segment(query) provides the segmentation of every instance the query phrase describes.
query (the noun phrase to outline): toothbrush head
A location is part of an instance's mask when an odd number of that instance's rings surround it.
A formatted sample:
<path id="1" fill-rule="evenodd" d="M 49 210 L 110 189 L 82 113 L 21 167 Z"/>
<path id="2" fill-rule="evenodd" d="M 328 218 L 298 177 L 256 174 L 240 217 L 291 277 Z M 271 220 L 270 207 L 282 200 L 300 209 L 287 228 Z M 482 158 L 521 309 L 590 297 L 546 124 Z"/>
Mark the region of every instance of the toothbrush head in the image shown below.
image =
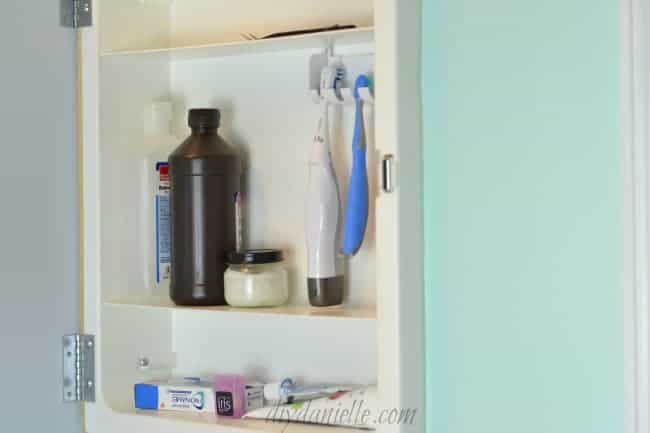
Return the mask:
<path id="1" fill-rule="evenodd" d="M 338 64 L 331 64 L 322 69 L 321 75 L 321 94 L 324 94 L 326 90 L 333 89 L 338 93 L 339 89 L 344 86 L 343 85 L 346 73 L 345 69 L 342 65 Z"/>
<path id="2" fill-rule="evenodd" d="M 358 90 L 360 88 L 364 88 L 369 87 L 371 86 L 371 82 L 369 78 L 365 75 L 359 75 L 355 82 L 354 91 L 354 97 L 359 100 L 360 96 Z"/>
<path id="3" fill-rule="evenodd" d="M 341 87 L 346 75 L 345 68 L 339 65 L 338 64 L 335 68 L 335 78 L 333 86 L 333 88 L 337 89 Z"/>

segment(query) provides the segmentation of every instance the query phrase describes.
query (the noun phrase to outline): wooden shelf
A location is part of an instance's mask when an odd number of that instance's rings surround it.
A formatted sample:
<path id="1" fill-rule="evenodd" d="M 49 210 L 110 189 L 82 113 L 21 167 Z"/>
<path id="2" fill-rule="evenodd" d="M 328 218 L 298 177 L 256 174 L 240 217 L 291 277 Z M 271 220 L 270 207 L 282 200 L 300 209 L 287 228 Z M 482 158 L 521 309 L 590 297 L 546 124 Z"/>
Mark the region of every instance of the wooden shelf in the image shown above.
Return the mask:
<path id="1" fill-rule="evenodd" d="M 325 48 L 330 40 L 338 46 L 345 45 L 366 44 L 374 41 L 374 27 L 368 27 L 346 30 L 342 30 L 270 39 L 248 40 L 235 41 L 194 46 L 173 47 L 157 49 L 141 50 L 107 51 L 102 53 L 102 57 L 143 55 L 166 55 L 175 60 L 209 58 L 289 50 Z"/>
<path id="2" fill-rule="evenodd" d="M 344 427 L 322 426 L 310 424 L 296 423 L 270 422 L 262 420 L 249 420 L 243 419 L 239 420 L 219 419 L 213 415 L 177 412 L 145 411 L 132 409 L 128 411 L 120 411 L 125 418 L 140 417 L 148 417 L 157 423 L 174 423 L 182 432 L 191 428 L 191 431 L 204 431 L 214 433 L 326 433 L 359 433 L 369 430 L 364 430 Z"/>
<path id="3" fill-rule="evenodd" d="M 224 314 L 284 316 L 323 319 L 341 319 L 376 320 L 376 309 L 374 307 L 358 307 L 342 306 L 322 308 L 290 305 L 270 308 L 238 308 L 227 306 L 205 307 L 180 307 L 173 304 L 169 298 L 163 297 L 158 298 L 153 297 L 149 298 L 140 298 L 112 300 L 105 304 L 116 307 L 139 308 L 168 309 L 178 311 L 186 311 L 209 312 Z"/>

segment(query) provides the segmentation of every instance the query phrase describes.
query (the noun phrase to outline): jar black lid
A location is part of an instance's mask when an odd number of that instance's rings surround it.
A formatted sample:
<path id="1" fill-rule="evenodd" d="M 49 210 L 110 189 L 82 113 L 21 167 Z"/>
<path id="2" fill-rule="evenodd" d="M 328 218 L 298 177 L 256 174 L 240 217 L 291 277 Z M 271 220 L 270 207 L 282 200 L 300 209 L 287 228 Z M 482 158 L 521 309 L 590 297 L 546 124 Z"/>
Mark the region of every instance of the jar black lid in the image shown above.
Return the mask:
<path id="1" fill-rule="evenodd" d="M 213 109 L 202 108 L 198 109 L 190 109 L 188 116 L 188 125 L 192 128 L 219 128 L 220 124 L 220 111 L 217 109 Z"/>
<path id="2" fill-rule="evenodd" d="M 233 264 L 263 264 L 280 262 L 284 259 L 282 250 L 270 249 L 251 249 L 253 250 L 248 250 L 232 252 L 228 254 L 228 263 Z"/>

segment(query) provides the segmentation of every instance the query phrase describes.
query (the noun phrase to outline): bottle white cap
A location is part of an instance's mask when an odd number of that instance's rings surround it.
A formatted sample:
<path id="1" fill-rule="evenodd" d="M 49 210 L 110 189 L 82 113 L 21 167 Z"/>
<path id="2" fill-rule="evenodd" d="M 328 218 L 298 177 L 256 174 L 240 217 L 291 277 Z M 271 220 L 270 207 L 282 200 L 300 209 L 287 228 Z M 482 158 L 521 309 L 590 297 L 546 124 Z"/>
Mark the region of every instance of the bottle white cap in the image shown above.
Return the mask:
<path id="1" fill-rule="evenodd" d="M 282 400 L 281 395 L 280 383 L 272 383 L 270 384 L 265 384 L 263 391 L 264 399 L 271 402 L 277 402 Z"/>
<path id="2" fill-rule="evenodd" d="M 288 392 L 294 387 L 294 383 L 292 379 L 287 378 L 282 381 L 283 382 L 266 384 L 265 383 L 263 392 L 264 394 L 264 399 L 271 402 L 285 402 L 287 397 Z"/>

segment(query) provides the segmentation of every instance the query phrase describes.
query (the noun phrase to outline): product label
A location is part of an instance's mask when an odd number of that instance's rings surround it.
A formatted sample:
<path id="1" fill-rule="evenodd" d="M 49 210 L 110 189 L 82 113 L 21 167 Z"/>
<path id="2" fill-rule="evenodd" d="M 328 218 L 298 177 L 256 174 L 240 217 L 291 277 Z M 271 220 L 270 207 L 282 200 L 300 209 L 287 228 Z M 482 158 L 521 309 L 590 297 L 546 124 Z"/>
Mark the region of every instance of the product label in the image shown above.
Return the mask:
<path id="1" fill-rule="evenodd" d="M 234 403 L 232 393 L 223 391 L 219 391 L 215 393 L 216 403 L 216 407 L 217 415 L 224 416 L 234 416 Z"/>
<path id="2" fill-rule="evenodd" d="M 190 391 L 174 390 L 169 390 L 169 409 L 184 409 L 188 410 L 195 409 L 201 412 L 205 407 L 205 393 L 201 391 L 194 392 Z"/>
<path id="3" fill-rule="evenodd" d="M 170 198 L 170 186 L 169 167 L 167 162 L 158 162 L 156 165 L 157 176 L 155 202 L 156 236 L 156 282 L 159 284 L 164 281 L 169 280 L 171 275 L 171 221 Z"/>
<path id="4" fill-rule="evenodd" d="M 191 386 L 160 386 L 159 410 L 183 411 L 196 412 L 203 412 L 214 413 L 214 400 L 212 396 L 212 390 L 207 387 Z"/>

